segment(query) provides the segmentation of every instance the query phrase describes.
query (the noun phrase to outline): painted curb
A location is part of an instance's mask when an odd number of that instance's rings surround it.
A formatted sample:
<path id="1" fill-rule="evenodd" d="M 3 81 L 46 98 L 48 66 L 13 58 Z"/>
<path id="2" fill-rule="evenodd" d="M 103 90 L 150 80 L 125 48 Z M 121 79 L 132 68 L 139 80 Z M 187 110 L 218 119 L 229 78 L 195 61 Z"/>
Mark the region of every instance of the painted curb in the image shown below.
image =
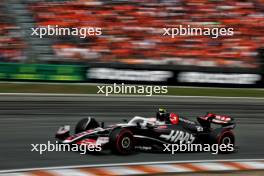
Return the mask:
<path id="1" fill-rule="evenodd" d="M 228 171 L 233 171 L 256 170 L 264 170 L 264 160 L 250 160 L 248 161 L 221 161 L 199 162 L 168 163 L 160 164 L 153 164 L 131 165 L 123 165 L 96 167 L 65 168 L 59 169 L 61 168 L 55 169 L 57 168 L 51 169 L 43 169 L 27 171 L 19 172 L 11 172 L 1 173 L 0 176 L 103 176 L 126 175 L 147 175 L 171 173 L 181 173 L 204 172 L 211 172 L 215 171 L 219 172 Z"/>

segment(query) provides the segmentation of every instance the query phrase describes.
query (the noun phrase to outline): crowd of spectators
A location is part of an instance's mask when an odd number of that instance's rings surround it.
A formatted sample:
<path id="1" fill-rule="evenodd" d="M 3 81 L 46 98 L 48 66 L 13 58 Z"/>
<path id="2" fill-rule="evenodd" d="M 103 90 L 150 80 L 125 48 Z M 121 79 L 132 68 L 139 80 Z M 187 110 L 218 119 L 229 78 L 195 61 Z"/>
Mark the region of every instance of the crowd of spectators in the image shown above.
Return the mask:
<path id="1" fill-rule="evenodd" d="M 74 0 L 72 1 L 43 2 L 31 3 L 28 7 L 33 13 L 38 26 L 57 25 L 61 27 L 97 27 L 102 28 L 102 36 L 90 36 L 84 39 L 76 37 L 58 37 L 54 39 L 53 49 L 55 54 L 62 60 L 66 60 L 86 62 L 90 61 L 101 62 L 119 62 L 133 64 L 166 64 L 223 67 L 236 67 L 255 68 L 259 67 L 257 59 L 257 48 L 263 47 L 264 39 L 264 0 L 163 0 L 133 0 L 135 1 L 117 0 Z M 169 27 L 174 27 L 179 25 L 184 25 L 216 27 L 234 28 L 234 35 L 215 38 L 208 36 L 178 36 L 174 38 L 163 36 L 163 32 L 162 28 Z"/>
<path id="2" fill-rule="evenodd" d="M 20 36 L 21 32 L 17 26 L 13 23 L 12 22 L 12 18 L 4 12 L 3 8 L 4 10 L 3 2 L 0 2 L 0 62 L 7 62 L 20 61 L 25 59 L 25 55 L 24 50 L 26 46 L 21 37 Z"/>

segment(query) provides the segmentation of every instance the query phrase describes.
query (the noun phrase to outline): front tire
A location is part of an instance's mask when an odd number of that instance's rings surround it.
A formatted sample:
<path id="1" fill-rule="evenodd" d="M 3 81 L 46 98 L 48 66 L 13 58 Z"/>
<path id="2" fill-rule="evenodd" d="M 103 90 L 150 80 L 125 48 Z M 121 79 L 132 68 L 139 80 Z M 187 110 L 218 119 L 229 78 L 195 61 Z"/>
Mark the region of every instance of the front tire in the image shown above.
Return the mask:
<path id="1" fill-rule="evenodd" d="M 124 155 L 126 155 L 131 154 L 134 150 L 134 139 L 133 134 L 129 129 L 121 128 L 115 128 L 117 129 L 113 129 L 113 130 L 110 134 L 110 139 L 109 143 L 110 145 L 110 149 L 111 149 L 113 153 Z"/>

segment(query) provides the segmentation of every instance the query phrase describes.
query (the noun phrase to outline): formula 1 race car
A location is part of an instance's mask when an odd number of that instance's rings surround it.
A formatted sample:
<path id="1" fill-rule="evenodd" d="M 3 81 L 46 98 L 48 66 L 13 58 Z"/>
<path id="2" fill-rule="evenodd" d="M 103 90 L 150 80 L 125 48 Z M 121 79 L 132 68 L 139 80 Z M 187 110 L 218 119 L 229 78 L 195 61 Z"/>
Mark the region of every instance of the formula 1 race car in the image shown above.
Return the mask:
<path id="1" fill-rule="evenodd" d="M 129 154 L 137 150 L 144 151 L 153 151 L 155 152 L 164 151 L 164 144 L 177 144 L 181 143 L 190 144 L 215 144 L 222 145 L 235 144 L 235 138 L 233 131 L 235 123 L 233 118 L 226 116 L 207 113 L 205 116 L 197 117 L 197 122 L 186 119 L 181 117 L 178 124 L 171 124 L 159 121 L 155 118 L 147 118 L 136 116 L 129 121 L 125 121 L 124 123 L 117 124 L 104 127 L 104 123 L 98 123 L 95 119 L 90 117 L 80 120 L 76 125 L 74 134 L 70 135 L 70 126 L 64 126 L 60 127 L 56 134 L 56 139 L 63 144 L 72 144 L 85 145 L 92 144 L 101 146 L 103 150 L 109 149 L 116 154 Z"/>

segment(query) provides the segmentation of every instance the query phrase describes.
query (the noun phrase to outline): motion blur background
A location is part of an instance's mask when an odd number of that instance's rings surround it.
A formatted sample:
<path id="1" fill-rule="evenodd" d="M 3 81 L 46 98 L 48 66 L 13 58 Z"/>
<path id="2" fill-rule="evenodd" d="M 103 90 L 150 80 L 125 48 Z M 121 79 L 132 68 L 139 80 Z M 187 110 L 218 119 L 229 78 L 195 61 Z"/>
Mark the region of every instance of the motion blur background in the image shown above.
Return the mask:
<path id="1" fill-rule="evenodd" d="M 211 84 L 235 86 L 236 84 L 250 87 L 263 86 L 263 78 L 262 74 L 264 42 L 264 0 L 240 0 L 136 0 L 132 1 L 124 0 L 1 0 L 0 5 L 0 80 L 18 80 L 96 82 L 96 81 L 111 82 L 109 80 L 155 82 L 176 85 L 188 85 Z M 234 36 L 222 36 L 215 38 L 208 36 L 178 36 L 174 38 L 163 36 L 162 28 L 179 26 L 177 25 L 190 25 L 196 27 L 200 26 L 234 28 Z M 47 36 L 41 39 L 31 35 L 32 28 L 49 26 L 47 25 L 71 28 L 80 27 L 101 27 L 103 35 L 99 36 L 92 36 L 82 39 L 78 36 Z M 145 78 L 139 80 L 140 74 Z"/>
<path id="2" fill-rule="evenodd" d="M 217 91 L 219 96 L 232 97 L 236 96 L 255 97 L 264 97 L 263 89 L 247 89 L 255 87 L 264 88 L 264 0 L 0 0 L 0 92 L 41 93 L 48 89 L 53 93 L 86 93 L 91 95 L 92 85 L 97 93 L 96 86 L 85 83 L 122 83 L 171 85 L 184 87 L 169 87 L 169 93 L 178 95 L 215 96 Z M 119 163 L 151 161 L 173 161 L 213 159 L 241 159 L 264 158 L 263 125 L 264 101 L 255 99 L 205 98 L 183 97 L 179 98 L 171 97 L 128 97 L 82 96 L 65 95 L 61 96 L 25 95 L 8 95 L 0 95 L 0 169 L 10 169 L 85 164 Z M 129 158 L 120 156 L 106 155 L 81 156 L 75 153 L 54 152 L 43 156 L 30 151 L 30 144 L 45 143 L 49 140 L 53 140 L 57 128 L 62 124 L 68 124 L 74 126 L 79 119 L 90 116 L 108 124 L 118 123 L 122 119 L 137 115 L 148 117 L 155 115 L 154 111 L 160 107 L 165 107 L 171 112 L 175 112 L 184 117 L 189 117 L 193 120 L 206 112 L 212 112 L 229 115 L 237 120 L 236 134 L 239 152 L 229 155 L 212 155 L 208 153 L 193 153 L 189 155 L 185 153 L 175 156 L 164 154 L 150 154 L 134 155 Z M 79 36 L 46 36 L 42 39 L 32 34 L 31 28 L 44 27 L 50 25 L 68 28 L 85 27 L 102 28 L 102 36 L 90 36 L 84 39 Z M 172 28 L 181 25 L 189 25 L 193 27 L 226 28 L 234 28 L 234 35 L 215 38 L 211 36 L 177 36 L 173 38 L 163 35 L 163 28 Z M 210 88 L 188 88 L 184 86 L 210 86 Z M 211 89 L 215 87 L 234 87 L 234 89 Z M 47 82 L 63 83 L 61 84 L 44 84 Z M 236 89 L 236 87 L 249 87 L 246 89 Z M 35 80 L 37 85 L 32 86 Z"/>

